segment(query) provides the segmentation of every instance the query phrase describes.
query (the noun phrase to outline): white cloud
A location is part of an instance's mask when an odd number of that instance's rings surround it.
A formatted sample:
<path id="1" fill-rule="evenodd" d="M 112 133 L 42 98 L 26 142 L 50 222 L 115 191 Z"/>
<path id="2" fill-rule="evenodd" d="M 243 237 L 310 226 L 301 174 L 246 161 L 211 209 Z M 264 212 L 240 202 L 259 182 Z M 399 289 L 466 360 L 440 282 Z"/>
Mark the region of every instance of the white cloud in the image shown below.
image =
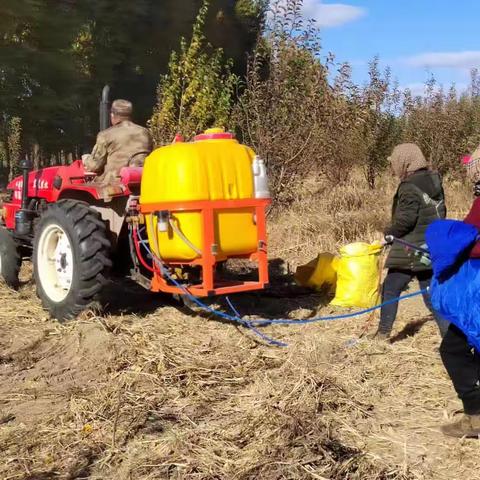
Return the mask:
<path id="1" fill-rule="evenodd" d="M 403 91 L 407 89 L 410 90 L 413 96 L 423 96 L 427 94 L 427 87 L 425 83 L 415 82 L 404 85 L 400 85 L 399 90 Z M 467 83 L 463 82 L 454 82 L 455 87 L 458 93 L 462 93 L 468 90 L 469 87 Z M 438 92 L 443 87 L 447 92 L 451 85 L 451 82 L 446 84 L 437 84 L 433 87 L 434 92 Z"/>
<path id="2" fill-rule="evenodd" d="M 406 64 L 413 67 L 432 68 L 445 68 L 468 69 L 476 67 L 480 67 L 480 51 L 461 51 L 457 52 L 435 52 L 419 54 L 405 59 Z"/>
<path id="3" fill-rule="evenodd" d="M 425 82 L 414 82 L 404 85 L 400 85 L 399 89 L 402 91 L 409 89 L 413 96 L 423 96 L 427 94 L 427 86 Z M 435 92 L 439 92 L 442 87 L 440 84 L 436 84 L 433 88 L 434 93 Z"/>
<path id="4" fill-rule="evenodd" d="M 406 85 L 402 85 L 399 87 L 401 91 L 403 91 L 407 89 L 411 91 L 412 95 L 416 96 L 419 95 L 421 96 L 425 94 L 426 92 L 425 93 L 426 88 L 425 83 L 415 82 L 416 83 L 411 83 Z"/>
<path id="5" fill-rule="evenodd" d="M 366 15 L 366 9 L 350 5 L 339 3 L 325 3 L 321 0 L 304 0 L 303 8 L 304 16 L 309 19 L 314 19 L 319 27 L 333 27 L 340 26 L 358 19 Z"/>

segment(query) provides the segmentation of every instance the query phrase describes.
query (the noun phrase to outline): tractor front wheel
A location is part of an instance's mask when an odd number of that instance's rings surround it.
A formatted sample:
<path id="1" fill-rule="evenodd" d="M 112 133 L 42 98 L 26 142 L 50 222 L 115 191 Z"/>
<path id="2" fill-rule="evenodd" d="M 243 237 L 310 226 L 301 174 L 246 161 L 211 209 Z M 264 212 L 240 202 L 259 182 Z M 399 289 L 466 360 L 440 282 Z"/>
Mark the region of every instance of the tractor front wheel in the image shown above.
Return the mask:
<path id="1" fill-rule="evenodd" d="M 6 228 L 0 226 L 0 273 L 6 284 L 13 289 L 17 289 L 19 285 L 19 274 L 22 261 L 18 245 L 12 236 Z"/>
<path id="2" fill-rule="evenodd" d="M 95 304 L 102 289 L 106 283 L 108 272 L 111 266 L 110 254 L 111 246 L 107 236 L 106 226 L 98 213 L 85 204 L 70 200 L 64 200 L 50 206 L 40 219 L 36 228 L 33 252 L 34 275 L 37 287 L 37 293 L 43 305 L 53 317 L 62 320 L 72 319 L 85 309 Z"/>

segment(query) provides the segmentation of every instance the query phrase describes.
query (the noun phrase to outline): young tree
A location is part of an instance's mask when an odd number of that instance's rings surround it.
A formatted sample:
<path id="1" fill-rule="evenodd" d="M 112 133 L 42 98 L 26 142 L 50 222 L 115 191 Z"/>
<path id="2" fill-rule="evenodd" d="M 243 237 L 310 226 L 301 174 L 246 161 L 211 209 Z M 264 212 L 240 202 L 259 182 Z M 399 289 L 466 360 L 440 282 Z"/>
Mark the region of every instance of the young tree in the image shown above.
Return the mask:
<path id="1" fill-rule="evenodd" d="M 348 146 L 349 129 L 351 125 L 350 104 L 348 99 L 337 94 L 328 82 L 330 62 L 324 65 L 320 60 L 321 50 L 319 32 L 313 23 L 302 18 L 302 0 L 276 0 L 271 3 L 271 9 L 264 36 L 259 42 L 250 63 L 247 75 L 245 90 L 236 107 L 235 120 L 239 134 L 246 143 L 253 146 L 259 155 L 265 159 L 269 170 L 272 194 L 277 204 L 289 204 L 296 198 L 299 184 L 308 174 L 320 172 L 341 182 L 348 176 L 351 157 Z"/>
<path id="2" fill-rule="evenodd" d="M 224 60 L 222 49 L 213 49 L 206 41 L 203 31 L 209 6 L 209 1 L 205 0 L 200 10 L 193 28 L 192 38 L 189 43 L 182 39 L 179 53 L 174 51 L 171 55 L 167 74 L 161 77 L 157 92 L 157 104 L 150 125 L 156 144 L 169 143 L 177 132 L 189 138 L 200 131 L 215 125 L 227 127 L 229 123 L 230 114 L 238 81 L 238 77 L 231 72 L 232 62 Z"/>
<path id="3" fill-rule="evenodd" d="M 361 100 L 363 124 L 363 140 L 365 148 L 364 157 L 362 162 L 366 179 L 371 189 L 375 187 L 377 177 L 385 171 L 388 156 L 395 144 L 399 141 L 401 134 L 401 123 L 398 117 L 400 106 L 400 94 L 396 84 L 392 85 L 391 73 L 388 67 L 382 75 L 379 66 L 379 58 L 375 57 L 369 64 L 369 81 L 363 90 Z"/>

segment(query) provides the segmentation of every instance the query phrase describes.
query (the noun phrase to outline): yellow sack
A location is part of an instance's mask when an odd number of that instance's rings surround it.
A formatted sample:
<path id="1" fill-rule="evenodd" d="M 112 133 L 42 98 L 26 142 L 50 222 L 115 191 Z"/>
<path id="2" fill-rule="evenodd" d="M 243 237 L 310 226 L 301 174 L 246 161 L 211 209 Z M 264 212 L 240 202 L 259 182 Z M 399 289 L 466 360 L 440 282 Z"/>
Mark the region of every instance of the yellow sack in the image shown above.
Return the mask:
<path id="1" fill-rule="evenodd" d="M 359 242 L 346 245 L 340 249 L 340 257 L 337 267 L 337 285 L 335 299 L 330 303 L 335 306 L 348 307 L 370 308 L 378 304 L 380 275 L 380 264 L 379 260 L 382 246 L 378 244 L 368 244 Z"/>
<path id="2" fill-rule="evenodd" d="M 336 267 L 338 260 L 338 258 L 331 254 L 326 252 L 320 254 L 317 258 L 305 265 L 298 267 L 295 274 L 295 280 L 300 286 L 309 287 L 317 291 L 327 288 L 333 292 L 336 284 Z"/>

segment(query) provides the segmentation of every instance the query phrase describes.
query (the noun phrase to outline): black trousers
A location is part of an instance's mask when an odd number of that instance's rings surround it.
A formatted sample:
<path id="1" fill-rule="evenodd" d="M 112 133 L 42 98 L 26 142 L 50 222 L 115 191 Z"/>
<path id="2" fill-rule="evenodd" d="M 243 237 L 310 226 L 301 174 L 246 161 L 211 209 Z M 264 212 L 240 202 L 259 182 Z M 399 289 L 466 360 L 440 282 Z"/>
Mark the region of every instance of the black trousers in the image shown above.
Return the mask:
<path id="1" fill-rule="evenodd" d="M 417 278 L 422 290 L 428 288 L 430 284 L 432 276 L 432 271 L 414 272 L 410 270 L 389 269 L 383 285 L 382 298 L 382 303 L 399 297 L 406 288 L 413 278 Z M 396 302 L 385 306 L 381 308 L 380 322 L 378 330 L 381 333 L 390 334 L 398 311 L 398 302 Z M 441 335 L 444 336 L 448 328 L 449 322 L 442 318 L 433 310 L 428 293 L 424 293 L 423 298 L 425 305 L 432 314 L 438 326 Z"/>
<path id="2" fill-rule="evenodd" d="M 469 345 L 466 337 L 461 330 L 451 323 L 441 344 L 440 349 L 441 358 L 458 396 L 462 401 L 465 413 L 469 415 L 480 414 L 480 355 Z"/>

